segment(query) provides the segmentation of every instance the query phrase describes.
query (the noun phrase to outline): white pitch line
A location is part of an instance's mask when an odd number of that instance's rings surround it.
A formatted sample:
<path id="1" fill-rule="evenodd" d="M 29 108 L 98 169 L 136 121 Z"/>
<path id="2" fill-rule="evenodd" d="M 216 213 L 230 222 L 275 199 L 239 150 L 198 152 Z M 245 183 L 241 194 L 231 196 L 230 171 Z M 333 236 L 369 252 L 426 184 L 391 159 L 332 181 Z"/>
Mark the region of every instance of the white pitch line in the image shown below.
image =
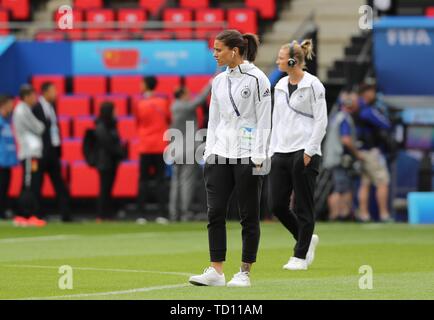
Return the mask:
<path id="1" fill-rule="evenodd" d="M 39 297 L 35 297 L 21 298 L 17 300 L 40 300 L 53 299 L 76 298 L 82 298 L 102 296 L 119 295 L 138 293 L 154 291 L 154 290 L 175 289 L 189 286 L 189 284 L 177 284 L 175 285 L 170 285 L 160 286 L 148 287 L 133 289 L 118 291 L 105 292 L 95 293 L 79 294 L 65 295 L 57 296 Z"/>
<path id="2" fill-rule="evenodd" d="M 92 271 L 99 271 L 114 272 L 137 273 L 147 273 L 162 274 L 169 275 L 190 276 L 194 274 L 190 273 L 174 272 L 165 271 L 145 270 L 123 269 L 104 268 L 84 267 L 72 267 L 73 270 Z M 59 269 L 59 267 L 53 266 L 30 265 L 12 265 L 8 264 L 6 265 L 0 265 L 0 267 L 23 268 L 29 268 L 50 269 Z"/>
<path id="3" fill-rule="evenodd" d="M 20 243 L 25 242 L 46 241 L 50 241 L 67 240 L 80 238 L 82 236 L 74 235 L 57 235 L 53 236 L 49 236 L 33 237 L 11 238 L 8 238 L 0 239 L 0 244 L 5 243 Z"/>

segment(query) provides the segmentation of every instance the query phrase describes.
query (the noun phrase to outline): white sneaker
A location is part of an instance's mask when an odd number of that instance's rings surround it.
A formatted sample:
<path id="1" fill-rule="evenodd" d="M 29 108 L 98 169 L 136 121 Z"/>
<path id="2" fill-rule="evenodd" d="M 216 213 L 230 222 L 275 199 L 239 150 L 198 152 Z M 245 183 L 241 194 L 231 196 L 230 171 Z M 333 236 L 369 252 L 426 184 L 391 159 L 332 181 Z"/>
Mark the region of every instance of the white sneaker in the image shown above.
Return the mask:
<path id="1" fill-rule="evenodd" d="M 302 259 L 294 257 L 291 257 L 287 264 L 283 266 L 283 269 L 290 270 L 307 270 L 308 266 L 307 261 L 306 259 Z"/>
<path id="2" fill-rule="evenodd" d="M 315 257 L 315 249 L 319 242 L 319 238 L 318 235 L 314 234 L 313 233 L 308 251 L 306 257 L 307 263 L 309 267 L 313 262 Z"/>
<path id="3" fill-rule="evenodd" d="M 190 283 L 194 285 L 201 286 L 225 286 L 226 283 L 224 274 L 219 274 L 213 267 L 209 267 L 204 270 L 203 274 L 199 275 L 191 276 L 189 280 Z"/>
<path id="4" fill-rule="evenodd" d="M 249 287 L 251 286 L 249 272 L 244 272 L 240 270 L 240 272 L 235 274 L 233 277 L 227 284 L 228 287 Z"/>

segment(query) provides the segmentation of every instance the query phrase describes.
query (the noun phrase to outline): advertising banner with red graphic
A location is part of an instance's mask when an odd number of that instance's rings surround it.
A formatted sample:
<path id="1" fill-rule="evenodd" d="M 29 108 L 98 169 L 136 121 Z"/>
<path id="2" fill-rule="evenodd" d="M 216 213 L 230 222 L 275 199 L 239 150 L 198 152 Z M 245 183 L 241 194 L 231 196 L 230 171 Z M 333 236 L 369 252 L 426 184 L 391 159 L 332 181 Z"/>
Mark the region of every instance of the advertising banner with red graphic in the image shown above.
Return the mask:
<path id="1" fill-rule="evenodd" d="M 124 41 L 120 42 L 108 41 L 92 41 L 88 42 L 77 42 L 72 45 L 72 68 L 74 74 L 148 74 L 212 74 L 216 67 L 214 60 L 206 42 L 198 41 L 153 41 L 149 42 L 135 41 Z"/>

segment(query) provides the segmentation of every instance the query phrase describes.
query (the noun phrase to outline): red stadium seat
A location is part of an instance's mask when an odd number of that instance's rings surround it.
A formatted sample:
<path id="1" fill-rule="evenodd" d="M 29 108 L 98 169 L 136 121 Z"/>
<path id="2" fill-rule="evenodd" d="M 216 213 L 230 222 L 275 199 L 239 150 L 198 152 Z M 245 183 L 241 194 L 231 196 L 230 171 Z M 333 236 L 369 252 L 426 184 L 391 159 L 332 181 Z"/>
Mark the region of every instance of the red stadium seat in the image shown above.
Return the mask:
<path id="1" fill-rule="evenodd" d="M 90 102 L 89 96 L 85 95 L 81 95 L 73 96 L 64 95 L 59 97 L 57 103 L 57 111 L 60 116 L 85 116 L 90 114 Z"/>
<path id="2" fill-rule="evenodd" d="M 100 39 L 105 40 L 116 41 L 125 40 L 129 40 L 132 38 L 130 34 L 131 33 L 129 33 L 125 31 L 111 31 L 109 32 L 104 32 L 100 35 Z"/>
<path id="3" fill-rule="evenodd" d="M 427 7 L 426 10 L 426 16 L 429 17 L 434 17 L 434 6 L 430 7 Z"/>
<path id="4" fill-rule="evenodd" d="M 178 76 L 158 76 L 156 77 L 158 82 L 155 91 L 159 93 L 166 94 L 170 97 L 172 97 L 174 93 L 174 92 L 180 85 L 180 77 Z"/>
<path id="5" fill-rule="evenodd" d="M 118 21 L 123 24 L 122 25 L 134 30 L 134 31 L 138 31 L 142 29 L 143 29 L 143 25 L 139 24 L 146 22 L 147 18 L 145 9 L 139 9 L 141 8 L 133 9 L 123 8 L 118 10 Z"/>
<path id="6" fill-rule="evenodd" d="M 93 29 L 91 30 L 86 30 L 85 33 L 85 39 L 88 40 L 94 41 L 97 40 L 101 40 L 103 36 L 106 32 L 105 32 L 101 30 L 97 30 Z"/>
<path id="7" fill-rule="evenodd" d="M 134 139 L 129 141 L 129 147 L 128 151 L 129 159 L 132 160 L 138 160 L 139 158 L 139 141 L 138 139 Z"/>
<path id="8" fill-rule="evenodd" d="M 179 3 L 180 7 L 185 8 L 192 8 L 196 9 L 201 8 L 208 8 L 209 6 L 209 0 L 180 0 Z"/>
<path id="9" fill-rule="evenodd" d="M 221 26 L 224 21 L 224 9 L 219 9 L 211 8 L 209 9 L 200 9 L 196 10 L 195 19 L 196 23 L 207 23 L 214 24 L 211 26 L 199 25 L 196 29 L 196 38 L 207 38 L 211 36 L 216 34 L 217 32 L 222 30 Z"/>
<path id="10" fill-rule="evenodd" d="M 13 167 L 11 171 L 11 177 L 9 189 L 8 194 L 12 197 L 18 197 L 20 194 L 22 189 L 23 177 L 23 172 L 22 167 L 23 166 L 20 165 Z"/>
<path id="11" fill-rule="evenodd" d="M 127 162 L 122 162 L 119 166 L 117 173 L 116 179 L 113 188 L 113 193 L 112 193 L 114 197 L 136 197 L 138 192 L 138 184 L 139 168 L 138 161 L 125 161 Z"/>
<path id="12" fill-rule="evenodd" d="M 43 197 L 47 197 L 51 198 L 55 196 L 55 191 L 52 184 L 51 179 L 49 179 L 49 175 L 45 173 L 43 180 L 42 189 L 42 193 L 41 193 Z M 61 166 L 61 173 L 63 178 L 65 182 L 67 181 L 68 165 L 68 163 L 62 161 Z"/>
<path id="13" fill-rule="evenodd" d="M 35 89 L 39 94 L 43 83 L 48 81 L 53 83 L 56 88 L 58 95 L 63 95 L 65 92 L 65 77 L 62 75 L 36 75 L 32 77 L 32 84 Z"/>
<path id="14" fill-rule="evenodd" d="M 257 34 L 257 15 L 255 9 L 228 9 L 228 15 L 227 19 L 228 23 L 228 29 L 236 29 L 243 33 L 252 33 Z"/>
<path id="15" fill-rule="evenodd" d="M 191 93 L 196 94 L 200 92 L 209 82 L 209 80 L 213 77 L 210 75 L 193 75 L 191 76 L 186 76 L 185 79 L 185 84 Z"/>
<path id="16" fill-rule="evenodd" d="M 75 30 L 78 28 L 74 25 L 76 23 L 80 23 L 84 21 L 83 16 L 83 11 L 81 10 L 73 9 L 72 13 L 73 13 L 73 29 L 69 29 L 63 30 L 61 31 L 68 32 Z M 56 24 L 58 26 L 59 19 L 61 18 L 63 14 L 59 13 L 56 9 L 53 14 L 53 20 Z"/>
<path id="17" fill-rule="evenodd" d="M 66 139 L 62 140 L 62 160 L 70 162 L 84 160 L 84 158 L 82 152 L 82 139 Z"/>
<path id="18" fill-rule="evenodd" d="M 80 41 L 84 39 L 84 34 L 82 30 L 78 29 L 71 29 L 73 30 L 69 30 L 65 31 L 69 40 L 74 41 Z"/>
<path id="19" fill-rule="evenodd" d="M 115 14 L 113 10 L 111 9 L 90 9 L 92 10 L 87 10 L 86 15 L 86 20 L 89 24 L 89 30 L 102 31 L 107 31 L 111 28 L 101 28 L 102 25 L 106 25 L 108 23 L 115 21 Z"/>
<path id="20" fill-rule="evenodd" d="M 35 40 L 40 41 L 50 41 L 48 42 L 57 41 L 61 41 L 65 40 L 65 33 L 64 33 L 60 31 L 39 31 L 41 32 L 37 32 L 35 36 Z"/>
<path id="21" fill-rule="evenodd" d="M 66 116 L 60 116 L 59 118 L 58 116 L 59 127 L 61 139 L 71 138 L 71 118 Z"/>
<path id="22" fill-rule="evenodd" d="M 115 107 L 115 111 L 117 116 L 124 116 L 128 115 L 127 104 L 128 99 L 127 95 L 119 94 L 115 94 L 117 95 L 98 95 L 94 97 L 94 115 L 97 116 L 99 115 L 99 111 L 101 104 L 105 101 L 109 101 L 113 103 Z"/>
<path id="23" fill-rule="evenodd" d="M 75 0 L 74 3 L 74 8 L 85 9 L 89 9 L 102 8 L 103 6 L 103 0 Z"/>
<path id="24" fill-rule="evenodd" d="M 28 0 L 1 0 L 0 7 L 4 8 L 2 9 L 7 9 L 11 11 L 11 16 L 13 19 L 20 20 L 25 20 L 29 19 L 30 15 L 30 1 Z"/>
<path id="25" fill-rule="evenodd" d="M 166 3 L 167 0 L 140 0 L 140 7 L 144 8 L 154 16 L 158 15 L 160 10 L 161 10 Z"/>
<path id="26" fill-rule="evenodd" d="M 134 117 L 130 116 L 125 116 L 121 117 L 118 117 L 118 127 L 120 138 L 123 140 L 129 140 L 133 139 L 137 137 L 136 123 L 136 119 Z"/>
<path id="27" fill-rule="evenodd" d="M 73 137 L 76 138 L 80 138 L 80 139 L 84 138 L 85 133 L 87 129 L 94 128 L 95 126 L 95 118 L 92 116 L 84 116 L 82 117 L 78 117 L 74 119 L 73 124 Z"/>
<path id="28" fill-rule="evenodd" d="M 173 39 L 173 35 L 169 32 L 163 31 L 145 31 L 143 38 L 145 40 L 169 40 Z"/>
<path id="29" fill-rule="evenodd" d="M 171 32 L 175 34 L 177 38 L 187 39 L 188 38 L 192 38 L 192 28 L 190 24 L 193 20 L 192 11 L 189 9 L 182 9 L 168 8 L 170 9 L 165 9 L 163 14 L 164 26 L 165 30 Z"/>
<path id="30" fill-rule="evenodd" d="M 122 94 L 140 94 L 142 90 L 142 84 L 143 78 L 140 76 L 112 76 L 110 80 L 110 83 L 111 93 L 117 94 L 121 93 Z"/>
<path id="31" fill-rule="evenodd" d="M 1 10 L 0 8 L 0 24 L 8 23 L 9 20 L 8 13 L 6 10 Z M 8 35 L 9 33 L 9 29 L 7 28 L 3 29 L 0 29 L 0 35 Z"/>
<path id="32" fill-rule="evenodd" d="M 274 19 L 276 16 L 276 7 L 275 0 L 266 0 L 268 1 L 260 0 L 245 0 L 245 6 L 249 8 L 257 9 L 262 19 Z"/>
<path id="33" fill-rule="evenodd" d="M 88 94 L 92 95 L 99 94 L 105 94 L 107 90 L 107 82 L 105 76 L 87 76 L 81 75 L 83 76 L 77 76 L 73 77 L 73 90 L 74 94 Z"/>
<path id="34" fill-rule="evenodd" d="M 96 169 L 88 166 L 85 162 L 80 161 L 78 162 L 73 162 L 70 167 L 70 192 L 72 197 L 96 197 L 99 192 L 99 180 L 98 173 Z"/>

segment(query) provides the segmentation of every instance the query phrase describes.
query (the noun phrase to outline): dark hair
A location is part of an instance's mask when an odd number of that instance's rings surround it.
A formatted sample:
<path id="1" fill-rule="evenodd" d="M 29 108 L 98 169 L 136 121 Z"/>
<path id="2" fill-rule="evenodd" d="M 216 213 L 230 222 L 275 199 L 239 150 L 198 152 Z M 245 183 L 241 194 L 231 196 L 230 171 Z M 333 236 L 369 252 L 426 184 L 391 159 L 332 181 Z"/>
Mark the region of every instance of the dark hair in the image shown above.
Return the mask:
<path id="1" fill-rule="evenodd" d="M 12 97 L 8 95 L 2 95 L 4 94 L 0 95 L 0 107 L 2 107 L 8 102 L 14 99 Z"/>
<path id="2" fill-rule="evenodd" d="M 361 94 L 365 93 L 367 91 L 372 90 L 376 90 L 376 86 L 373 84 L 368 84 L 364 83 L 359 86 L 358 93 Z"/>
<path id="3" fill-rule="evenodd" d="M 143 80 L 147 88 L 147 89 L 152 91 L 155 90 L 156 86 L 157 86 L 158 82 L 155 76 L 147 76 L 143 78 Z"/>
<path id="4" fill-rule="evenodd" d="M 182 87 L 177 88 L 174 93 L 174 95 L 176 99 L 180 99 L 185 93 L 186 91 L 186 87 L 184 86 L 180 86 Z"/>
<path id="5" fill-rule="evenodd" d="M 215 39 L 225 43 L 223 44 L 231 49 L 236 47 L 238 48 L 241 56 L 246 58 L 250 62 L 255 61 L 257 55 L 259 44 L 259 39 L 257 35 L 250 33 L 242 34 L 237 30 L 224 30 L 217 35 Z"/>
<path id="6" fill-rule="evenodd" d="M 36 92 L 35 91 L 33 87 L 31 85 L 27 84 L 23 84 L 20 88 L 19 93 L 20 98 L 23 99 L 32 94 Z"/>
<path id="7" fill-rule="evenodd" d="M 99 121 L 103 123 L 108 127 L 114 127 L 116 124 L 116 120 L 114 117 L 114 106 L 113 102 L 109 101 L 103 101 L 101 105 L 99 115 L 97 121 Z"/>
<path id="8" fill-rule="evenodd" d="M 54 86 L 54 83 L 49 81 L 45 81 L 47 82 L 43 82 L 41 86 L 41 91 L 43 94 L 50 89 L 50 87 Z"/>

